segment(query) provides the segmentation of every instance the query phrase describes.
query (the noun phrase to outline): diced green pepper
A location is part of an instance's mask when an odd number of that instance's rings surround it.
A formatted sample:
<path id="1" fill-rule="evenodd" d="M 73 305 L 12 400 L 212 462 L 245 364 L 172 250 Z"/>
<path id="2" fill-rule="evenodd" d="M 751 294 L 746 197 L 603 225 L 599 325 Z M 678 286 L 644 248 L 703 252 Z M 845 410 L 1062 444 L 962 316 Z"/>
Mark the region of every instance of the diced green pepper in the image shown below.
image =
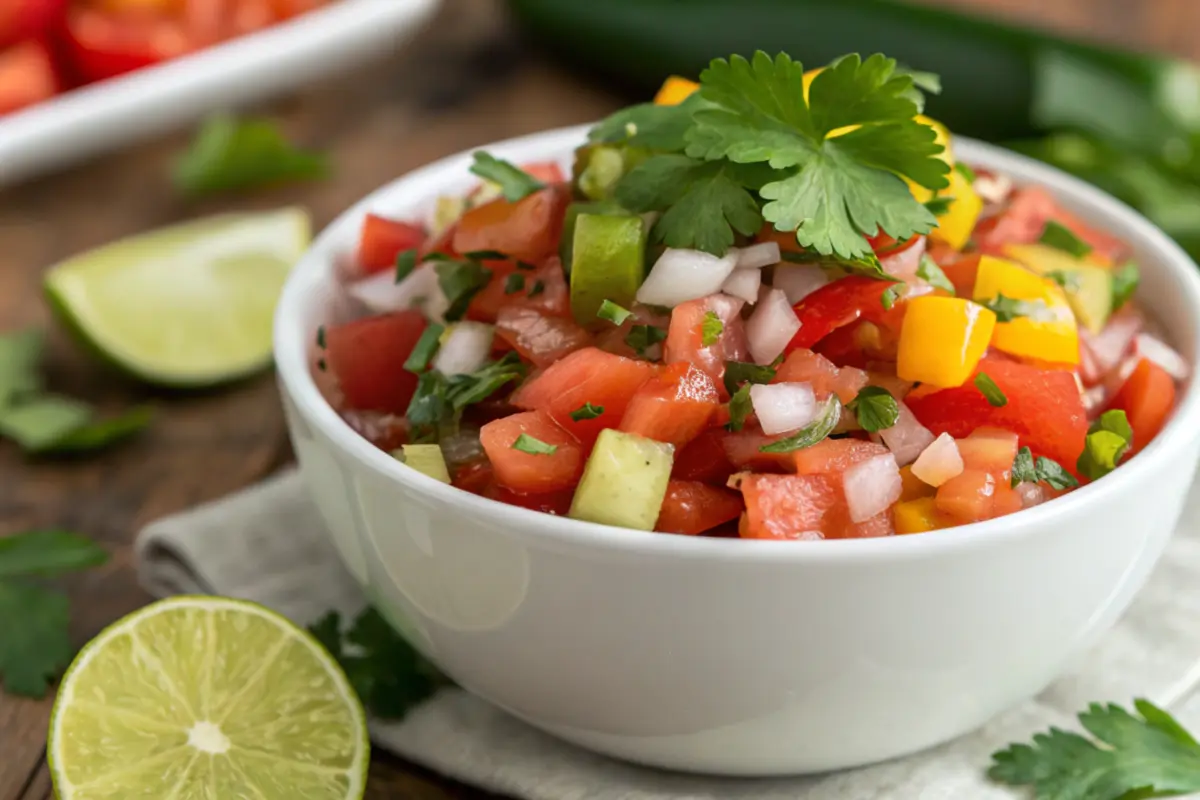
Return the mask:
<path id="1" fill-rule="evenodd" d="M 569 514 L 570 518 L 647 531 L 653 530 L 661 509 L 673 464 L 674 449 L 672 445 L 612 429 L 605 429 L 601 433 L 585 467 L 583 475 L 574 495 Z"/>
<path id="2" fill-rule="evenodd" d="M 445 460 L 439 445 L 435 444 L 404 444 L 401 449 L 393 452 L 393 456 L 406 465 L 427 476 L 444 483 L 450 484 L 451 480 Z"/>
<path id="3" fill-rule="evenodd" d="M 598 309 L 605 299 L 624 307 L 631 306 L 644 276 L 646 233 L 642 218 L 635 216 L 615 216 L 584 213 L 577 216 L 574 229 L 570 281 L 570 298 L 572 312 L 579 323 L 586 326 L 594 323 Z"/>

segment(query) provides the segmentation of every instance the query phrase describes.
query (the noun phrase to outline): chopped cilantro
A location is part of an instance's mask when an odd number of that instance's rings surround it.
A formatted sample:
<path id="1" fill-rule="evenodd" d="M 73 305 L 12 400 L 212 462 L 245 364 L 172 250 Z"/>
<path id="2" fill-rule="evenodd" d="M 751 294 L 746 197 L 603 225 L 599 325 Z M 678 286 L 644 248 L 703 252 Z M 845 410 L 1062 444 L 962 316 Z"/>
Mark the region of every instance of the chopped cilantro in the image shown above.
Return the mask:
<path id="1" fill-rule="evenodd" d="M 1113 271 L 1111 278 L 1112 306 L 1114 312 L 1122 307 L 1135 293 L 1140 281 L 1140 272 L 1135 262 L 1128 262 Z"/>
<path id="2" fill-rule="evenodd" d="M 325 360 L 326 359 L 322 358 L 317 360 L 317 366 L 318 370 L 323 372 L 327 370 L 327 365 Z"/>
<path id="3" fill-rule="evenodd" d="M 949 212 L 951 205 L 956 199 L 951 196 L 936 196 L 923 204 L 928 211 L 936 217 L 940 217 L 945 215 Z"/>
<path id="4" fill-rule="evenodd" d="M 961 162 L 957 162 L 953 168 L 964 177 L 969 184 L 973 184 L 977 177 L 975 172 L 968 164 Z"/>
<path id="5" fill-rule="evenodd" d="M 724 385 L 729 393 L 733 395 L 743 383 L 762 384 L 770 383 L 776 375 L 776 369 L 768 365 L 760 365 L 748 362 L 727 361 L 723 378 Z"/>
<path id="6" fill-rule="evenodd" d="M 449 305 L 443 316 L 447 321 L 456 321 L 462 318 L 475 294 L 486 286 L 493 273 L 474 260 L 439 260 L 434 268 L 437 274 L 439 285 Z"/>
<path id="7" fill-rule="evenodd" d="M 985 373 L 981 372 L 976 375 L 974 380 L 974 384 L 984 396 L 990 405 L 994 407 L 1002 407 L 1006 405 L 1008 401 L 1006 396 L 996 383 Z"/>
<path id="8" fill-rule="evenodd" d="M 842 257 L 834 255 L 823 255 L 811 250 L 787 251 L 781 253 L 781 259 L 786 262 L 796 264 L 815 265 L 824 268 L 831 268 L 840 269 L 853 274 L 889 281 L 896 282 L 895 278 L 885 272 L 877 255 L 872 252 L 861 256 L 849 257 Z"/>
<path id="9" fill-rule="evenodd" d="M 403 366 L 406 371 L 419 374 L 425 370 L 439 346 L 440 339 L 445 330 L 443 325 L 436 323 L 431 323 L 425 328 Z"/>
<path id="10" fill-rule="evenodd" d="M 326 345 L 325 327 L 323 325 L 318 327 L 316 335 L 316 343 L 319 348 L 324 349 Z"/>
<path id="11" fill-rule="evenodd" d="M 470 168 L 470 172 L 499 186 L 502 194 L 510 202 L 515 202 L 537 191 L 543 189 L 545 185 L 508 161 L 496 158 L 484 151 L 475 151 L 474 162 Z"/>
<path id="12" fill-rule="evenodd" d="M 504 290 L 506 295 L 515 294 L 525 289 L 525 276 L 517 272 L 508 275 L 505 282 Z"/>
<path id="13" fill-rule="evenodd" d="M 732 393 L 729 403 L 730 419 L 726 426 L 727 430 L 734 432 L 739 431 L 744 427 L 745 422 L 752 410 L 752 404 L 750 396 L 750 384 L 746 383 Z"/>
<path id="14" fill-rule="evenodd" d="M 858 392 L 857 397 L 846 407 L 856 414 L 860 426 L 865 430 L 872 433 L 892 427 L 897 421 L 899 414 L 899 407 L 895 398 L 885 388 L 874 386 L 866 386 Z"/>
<path id="15" fill-rule="evenodd" d="M 604 406 L 595 406 L 587 401 L 584 405 L 569 414 L 570 418 L 576 422 L 588 420 L 597 418 L 604 413 Z"/>
<path id="16" fill-rule="evenodd" d="M 183 193 L 194 196 L 223 191 L 252 189 L 271 184 L 324 178 L 329 172 L 328 160 L 323 154 L 303 151 L 290 144 L 273 121 L 265 119 L 239 119 L 226 115 L 218 115 L 205 122 L 187 151 L 175 161 L 172 171 L 173 184 Z"/>
<path id="17" fill-rule="evenodd" d="M 1099 418 L 1092 423 L 1085 441 L 1085 447 L 1077 462 L 1077 471 L 1089 479 L 1098 479 L 1115 469 L 1133 442 L 1133 432 L 1124 411 L 1119 409 L 1113 409 L 1103 413 Z"/>
<path id="18" fill-rule="evenodd" d="M 538 268 L 529 262 L 518 260 L 517 265 L 518 269 L 530 271 L 536 270 Z"/>
<path id="19" fill-rule="evenodd" d="M 1021 317 L 1027 317 L 1035 319 L 1044 318 L 1049 310 L 1045 303 L 1041 300 L 1030 301 L 1013 299 L 999 293 L 994 299 L 986 301 L 978 301 L 982 305 L 995 313 L 998 322 L 1005 323 Z"/>
<path id="20" fill-rule="evenodd" d="M 952 295 L 956 295 L 956 288 L 933 258 L 927 254 L 923 254 L 918 264 L 916 275 L 932 286 L 945 290 Z"/>
<path id="21" fill-rule="evenodd" d="M 549 455 L 557 451 L 557 446 L 548 444 L 536 438 L 524 433 L 518 436 L 511 448 L 528 454 L 541 455 Z"/>
<path id="22" fill-rule="evenodd" d="M 631 146 L 663 151 L 681 151 L 686 147 L 685 135 L 692 123 L 692 117 L 696 110 L 712 106 L 695 92 L 681 103 L 673 106 L 661 106 L 650 103 L 639 104 L 617 111 L 591 129 L 587 138 L 594 143 L 624 143 Z"/>
<path id="23" fill-rule="evenodd" d="M 1057 490 L 1073 488 L 1079 485 L 1077 480 L 1057 462 L 1041 455 L 1035 460 L 1029 447 L 1021 447 L 1014 460 L 1012 468 L 1011 484 L 1013 488 L 1024 482 L 1034 483 L 1043 482 Z"/>
<path id="24" fill-rule="evenodd" d="M 509 383 L 518 382 L 524 378 L 527 369 L 517 354 L 510 352 L 500 359 L 485 366 L 473 373 L 456 375 L 448 377 L 435 370 L 421 372 L 415 392 L 406 412 L 406 416 L 413 430 L 415 441 L 437 441 L 445 434 L 454 432 L 464 409 L 489 397 Z"/>
<path id="25" fill-rule="evenodd" d="M 1078 273 L 1061 270 L 1054 270 L 1046 273 L 1044 277 L 1069 292 L 1077 292 L 1081 285 Z"/>
<path id="26" fill-rule="evenodd" d="M 872 252 L 866 236 L 882 232 L 900 240 L 931 230 L 937 221 L 912 195 L 902 177 L 931 189 L 946 188 L 949 166 L 937 156 L 942 152 L 933 129 L 914 120 L 918 105 L 912 101 L 913 78 L 897 72 L 895 61 L 878 54 L 864 60 L 856 53 L 837 60 L 813 79 L 807 102 L 803 92 L 804 66 L 782 53 L 774 58 L 760 51 L 749 61 L 740 56 L 713 60 L 700 76 L 700 96 L 717 107 L 695 111 L 693 127 L 686 134 L 688 156 L 713 161 L 724 159 L 737 163 L 768 163 L 777 173 L 758 192 L 766 202 L 761 214 L 779 230 L 796 230 L 798 243 L 826 255 L 862 256 Z M 831 137 L 829 133 L 849 125 L 857 129 Z"/>
<path id="27" fill-rule="evenodd" d="M 1068 228 L 1057 221 L 1050 220 L 1046 223 L 1038 242 L 1068 253 L 1078 259 L 1082 259 L 1092 251 L 1092 247 L 1082 240 Z"/>
<path id="28" fill-rule="evenodd" d="M 813 422 L 788 438 L 760 447 L 760 451 L 766 453 L 784 453 L 813 446 L 828 437 L 839 421 L 841 412 L 841 405 L 836 395 L 831 395 L 824 408 Z"/>
<path id="29" fill-rule="evenodd" d="M 632 316 L 632 312 L 617 304 L 605 298 L 601 304 L 597 312 L 597 317 L 608 321 L 619 326 Z"/>
<path id="30" fill-rule="evenodd" d="M 411 274 L 415 268 L 417 263 L 417 249 L 408 249 L 399 253 L 397 257 L 395 275 L 395 283 L 399 283 Z"/>
<path id="31" fill-rule="evenodd" d="M 1010 483 L 1012 488 L 1016 488 L 1019 484 L 1027 482 L 1035 484 L 1038 480 L 1034 461 L 1030 447 L 1020 447 L 1012 465 Z"/>
<path id="32" fill-rule="evenodd" d="M 506 260 L 510 257 L 501 251 L 493 250 L 479 250 L 475 251 L 470 251 L 463 254 L 465 258 L 476 261 L 491 260 Z"/>
<path id="33" fill-rule="evenodd" d="M 625 338 L 625 342 L 640 356 L 645 356 L 648 348 L 665 340 L 667 335 L 665 330 L 656 326 L 639 324 L 633 326 Z"/>
<path id="34" fill-rule="evenodd" d="M 880 299 L 882 306 L 885 310 L 890 310 L 899 298 L 899 291 L 895 285 L 888 287 L 881 295 Z"/>
<path id="35" fill-rule="evenodd" d="M 703 347 L 709 347 L 714 345 L 718 341 L 724 330 L 724 324 L 720 317 L 714 312 L 708 311 L 705 315 L 701 324 L 701 343 Z"/>
<path id="36" fill-rule="evenodd" d="M 545 284 L 542 280 L 538 279 L 533 284 L 526 297 L 532 298 L 542 294 L 545 288 Z"/>

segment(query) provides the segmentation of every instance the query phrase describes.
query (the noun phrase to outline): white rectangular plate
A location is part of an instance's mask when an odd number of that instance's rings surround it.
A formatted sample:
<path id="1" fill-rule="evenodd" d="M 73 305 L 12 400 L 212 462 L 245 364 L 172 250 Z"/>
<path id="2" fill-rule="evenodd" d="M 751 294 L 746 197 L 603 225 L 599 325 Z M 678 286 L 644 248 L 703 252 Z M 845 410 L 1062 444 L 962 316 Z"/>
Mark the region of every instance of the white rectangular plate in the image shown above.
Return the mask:
<path id="1" fill-rule="evenodd" d="M 80 89 L 17 113 L 0 118 L 0 186 L 93 156 L 118 146 L 178 128 L 213 110 L 229 108 L 264 98 L 393 49 L 417 33 L 439 5 L 440 0 L 338 0 L 330 6 L 264 30 L 155 67 Z"/>

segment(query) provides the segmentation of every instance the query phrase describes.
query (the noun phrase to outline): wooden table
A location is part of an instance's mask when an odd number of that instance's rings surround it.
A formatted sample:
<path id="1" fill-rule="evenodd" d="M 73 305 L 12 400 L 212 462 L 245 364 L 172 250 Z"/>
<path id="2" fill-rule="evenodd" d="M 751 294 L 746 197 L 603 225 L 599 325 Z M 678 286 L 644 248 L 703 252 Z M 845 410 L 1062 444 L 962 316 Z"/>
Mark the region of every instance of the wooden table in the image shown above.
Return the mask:
<path id="1" fill-rule="evenodd" d="M 228 199 L 216 204 L 188 204 L 173 196 L 165 180 L 169 160 L 185 140 L 178 137 L 131 150 L 73 171 L 0 192 L 0 331 L 34 325 L 52 329 L 48 379 L 55 388 L 117 410 L 139 400 L 152 400 L 162 409 L 152 432 L 97 458 L 62 462 L 28 463 L 9 445 L 0 443 L 0 533 L 61 526 L 94 536 L 112 551 L 110 564 L 66 582 L 75 612 L 72 635 L 82 643 L 111 621 L 151 600 L 134 582 L 131 543 L 136 530 L 153 519 L 226 494 L 254 482 L 292 460 L 272 377 L 264 376 L 218 392 L 196 395 L 156 392 L 119 378 L 79 352 L 51 323 L 40 297 L 40 271 L 66 256 L 130 233 L 230 206 Z M 306 204 L 320 227 L 369 190 L 439 156 L 519 134 L 595 119 L 623 102 L 521 49 L 499 6 L 488 0 L 450 0 L 431 30 L 393 61 L 310 90 L 271 109 L 297 142 L 333 153 L 336 178 L 326 183 L 261 193 L 235 202 L 237 207 L 271 207 L 293 202 Z M 1077 0 L 1053 4 L 1038 0 L 940 0 L 1030 18 L 1118 41 L 1200 55 L 1200 45 L 1192 38 L 1200 23 L 1194 0 Z M 34 701 L 0 695 L 0 800 L 44 800 L 52 795 L 44 757 L 44 738 L 53 699 Z M 488 795 L 445 780 L 383 753 L 372 764 L 369 798 L 482 798 Z"/>

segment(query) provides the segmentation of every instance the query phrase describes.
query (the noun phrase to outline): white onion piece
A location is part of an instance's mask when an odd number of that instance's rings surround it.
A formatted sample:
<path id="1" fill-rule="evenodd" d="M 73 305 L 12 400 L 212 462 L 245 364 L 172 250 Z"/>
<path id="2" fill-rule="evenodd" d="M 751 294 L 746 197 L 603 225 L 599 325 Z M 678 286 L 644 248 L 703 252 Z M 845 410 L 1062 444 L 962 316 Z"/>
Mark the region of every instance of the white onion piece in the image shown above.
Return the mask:
<path id="1" fill-rule="evenodd" d="M 1089 349 L 1101 373 L 1107 372 L 1119 364 L 1131 347 L 1136 336 L 1144 326 L 1144 318 L 1136 312 L 1125 311 L 1114 316 L 1099 334 L 1088 334 L 1085 329 L 1080 332 L 1082 341 Z"/>
<path id="2" fill-rule="evenodd" d="M 721 292 L 746 301 L 752 304 L 757 301 L 763 273 L 758 269 L 735 269 L 725 281 L 721 288 Z"/>
<path id="3" fill-rule="evenodd" d="M 1023 508 L 1027 509 L 1045 502 L 1046 498 L 1044 489 L 1039 483 L 1023 482 L 1017 486 L 1016 490 L 1021 500 Z"/>
<path id="4" fill-rule="evenodd" d="M 1175 350 L 1157 338 L 1147 333 L 1139 333 L 1134 340 L 1134 352 L 1137 357 L 1148 359 L 1159 366 L 1176 380 L 1186 380 L 1190 373 L 1190 367 L 1187 361 Z"/>
<path id="5" fill-rule="evenodd" d="M 1107 374 L 1104 381 L 1101 386 L 1109 396 L 1115 395 L 1121 388 L 1134 371 L 1140 359 L 1134 355 L 1130 355 L 1121 362 L 1118 367 Z"/>
<path id="6" fill-rule="evenodd" d="M 976 193 L 985 203 L 996 204 L 1003 202 L 1008 196 L 1013 187 L 1012 181 L 1008 176 L 1001 174 L 992 175 L 988 174 L 979 174 L 972 185 Z"/>
<path id="7" fill-rule="evenodd" d="M 907 280 L 915 277 L 920 261 L 926 250 L 926 239 L 923 235 L 911 246 L 893 255 L 886 255 L 880 259 L 880 265 L 887 274 L 901 280 Z"/>
<path id="8" fill-rule="evenodd" d="M 900 498 L 902 491 L 902 481 L 896 459 L 890 453 L 873 457 L 846 470 L 843 477 L 843 487 L 850 513 L 851 520 L 856 523 L 864 522 L 885 511 Z"/>
<path id="9" fill-rule="evenodd" d="M 762 295 L 753 313 L 746 322 L 745 328 L 750 354 L 757 364 L 768 364 L 781 354 L 786 346 L 801 327 L 801 323 L 783 291 L 772 289 Z"/>
<path id="10" fill-rule="evenodd" d="M 1108 393 L 1103 385 L 1096 385 L 1080 394 L 1085 411 L 1089 416 L 1093 416 L 1103 409 L 1107 402 L 1108 397 Z"/>
<path id="11" fill-rule="evenodd" d="M 811 384 L 798 382 L 794 383 L 753 384 L 749 392 L 752 406 L 764 433 L 771 435 L 797 430 L 811 423 L 818 413 L 816 397 Z"/>
<path id="12" fill-rule="evenodd" d="M 759 269 L 781 262 L 781 251 L 778 243 L 773 241 L 754 244 L 748 247 L 737 249 L 737 257 L 735 269 L 739 270 L 750 269 Z"/>
<path id="13" fill-rule="evenodd" d="M 775 270 L 772 284 L 774 288 L 782 290 L 785 294 L 789 303 L 794 304 L 813 292 L 829 283 L 830 279 L 826 272 L 821 267 L 813 265 L 780 265 Z"/>
<path id="14" fill-rule="evenodd" d="M 964 464 L 955 441 L 949 434 L 943 432 L 920 454 L 912 466 L 912 471 L 915 476 L 930 486 L 938 487 L 952 478 L 962 473 Z"/>
<path id="15" fill-rule="evenodd" d="M 684 302 L 701 298 L 719 291 L 722 285 L 734 269 L 737 255 L 736 251 L 721 258 L 698 250 L 678 249 L 667 249 L 657 261 L 636 294 L 637 301 L 645 304 L 674 307 Z"/>
<path id="16" fill-rule="evenodd" d="M 363 304 L 374 313 L 384 313 L 404 310 L 416 307 L 421 308 L 430 319 L 440 320 L 449 305 L 438 283 L 438 278 L 432 263 L 426 263 L 416 268 L 399 283 L 394 282 L 394 271 L 386 270 L 354 283 L 347 287 L 348 294 Z"/>
<path id="17" fill-rule="evenodd" d="M 478 370 L 487 362 L 493 343 L 494 327 L 488 324 L 470 321 L 454 323 L 432 362 L 432 367 L 447 376 L 472 373 Z"/>
<path id="18" fill-rule="evenodd" d="M 934 435 L 920 423 L 904 403 L 898 402 L 898 418 L 894 425 L 879 431 L 879 435 L 891 451 L 900 465 L 911 464 L 935 439 Z"/>

